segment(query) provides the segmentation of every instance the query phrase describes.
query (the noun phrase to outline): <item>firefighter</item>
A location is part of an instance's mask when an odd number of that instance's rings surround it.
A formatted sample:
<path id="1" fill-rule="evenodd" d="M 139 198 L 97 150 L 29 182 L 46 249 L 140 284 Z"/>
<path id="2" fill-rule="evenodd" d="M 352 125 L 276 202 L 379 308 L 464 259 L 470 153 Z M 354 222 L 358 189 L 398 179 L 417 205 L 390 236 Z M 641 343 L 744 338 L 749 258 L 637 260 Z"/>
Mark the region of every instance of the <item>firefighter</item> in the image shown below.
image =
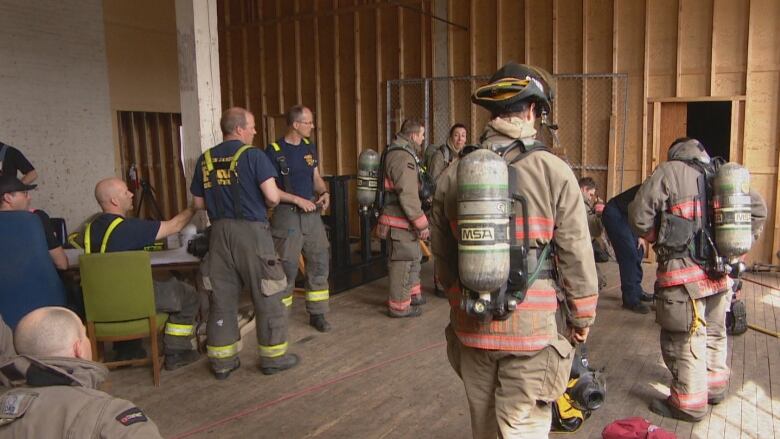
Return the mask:
<path id="1" fill-rule="evenodd" d="M 451 306 L 450 323 L 446 330 L 449 361 L 464 383 L 471 414 L 472 434 L 474 438 L 514 437 L 531 438 L 547 438 L 551 424 L 551 405 L 565 390 L 571 368 L 574 348 L 571 342 L 584 342 L 594 321 L 598 296 L 595 266 L 584 206 L 576 178 L 569 166 L 536 140 L 538 122 L 546 120 L 553 94 L 547 73 L 536 67 L 509 63 L 495 73 L 488 84 L 475 92 L 471 100 L 491 112 L 491 117 L 481 137 L 481 146 L 500 155 L 509 166 L 509 187 L 517 197 L 527 199 L 527 219 L 519 203 L 512 207 L 517 223 L 516 238 L 524 240 L 526 224 L 530 246 L 527 260 L 529 268 L 540 267 L 539 276 L 528 287 L 524 298 L 505 320 L 496 320 L 486 323 L 471 315 L 459 305 L 464 298 L 459 279 L 459 271 L 476 267 L 458 267 L 458 236 L 451 226 L 458 217 L 457 189 L 458 167 L 454 162 L 439 179 L 432 212 L 433 256 L 442 263 L 437 265 L 439 279 L 446 287 Z M 566 328 L 558 327 L 556 320 L 558 306 L 557 291 L 561 294 L 569 311 Z M 544 249 L 553 244 L 562 282 L 556 282 L 553 260 Z"/>
<path id="2" fill-rule="evenodd" d="M 416 317 L 422 314 L 421 306 L 425 301 L 421 292 L 420 279 L 421 249 L 418 241 L 428 239 L 430 235 L 428 220 L 423 211 L 421 196 L 420 162 L 417 154 L 425 138 L 425 127 L 418 121 L 411 118 L 403 122 L 401 129 L 385 152 L 382 173 L 383 186 L 386 193 L 383 209 L 378 219 L 377 232 L 378 237 L 387 241 L 388 247 L 388 266 L 389 286 L 388 313 L 390 317 Z"/>
<path id="3" fill-rule="evenodd" d="M 224 141 L 204 153 L 197 161 L 190 190 L 194 197 L 194 207 L 207 209 L 212 226 L 210 234 L 208 274 L 212 287 L 210 310 L 207 326 L 207 353 L 216 379 L 225 379 L 240 366 L 238 351 L 239 330 L 237 319 L 239 297 L 243 287 L 249 289 L 255 308 L 257 341 L 261 373 L 272 374 L 294 367 L 299 361 L 298 356 L 287 352 L 288 311 L 284 302 L 287 283 L 281 261 L 277 257 L 267 218 L 267 208 L 279 204 L 279 192 L 274 179 L 276 172 L 273 165 L 263 151 L 250 145 L 256 133 L 254 115 L 243 108 L 234 107 L 224 111 L 220 121 Z"/>
<path id="4" fill-rule="evenodd" d="M 100 363 L 93 362 L 90 342 L 80 318 L 70 310 L 58 307 L 43 307 L 30 312 L 20 321 L 15 330 L 14 339 L 19 355 L 0 362 L 0 384 L 7 387 L 19 385 L 23 377 L 23 387 L 5 388 L 0 399 L 0 438 L 162 438 L 157 427 L 142 410 L 129 401 L 114 397 L 97 389 L 108 377 L 108 369 Z"/>
<path id="5" fill-rule="evenodd" d="M 318 158 L 316 145 L 309 140 L 315 126 L 311 110 L 298 104 L 289 109 L 286 115 L 288 128 L 286 134 L 264 149 L 279 174 L 276 180 L 280 190 L 280 203 L 274 210 L 271 220 L 272 235 L 281 245 L 280 253 L 288 282 L 288 286 L 285 294 L 287 303 L 291 304 L 298 267 L 299 256 L 302 252 L 306 265 L 306 309 L 310 316 L 310 325 L 322 333 L 332 329 L 325 316 L 329 309 L 329 245 L 324 225 L 321 218 L 321 212 L 329 209 L 330 195 L 318 169 Z"/>
<path id="6" fill-rule="evenodd" d="M 727 347 L 725 316 L 732 293 L 732 279 L 725 274 L 713 274 L 693 251 L 694 238 L 704 227 L 708 196 L 702 193 L 705 168 L 711 164 L 711 159 L 700 142 L 694 139 L 682 138 L 674 141 L 668 152 L 668 161 L 659 165 L 648 179 L 643 183 L 629 207 L 629 218 L 636 235 L 653 244 L 658 258 L 657 275 L 655 285 L 656 321 L 661 326 L 660 343 L 664 361 L 672 375 L 669 398 L 651 401 L 650 410 L 660 415 L 690 422 L 698 422 L 705 416 L 708 404 L 717 404 L 724 399 L 728 386 L 729 370 L 726 363 Z M 751 191 L 751 219 L 754 238 L 760 234 L 766 215 L 766 209 L 760 195 Z"/>
<path id="7" fill-rule="evenodd" d="M 169 220 L 162 221 L 134 218 L 124 216 L 133 208 L 133 194 L 122 179 L 113 177 L 100 180 L 95 187 L 95 197 L 103 212 L 86 226 L 83 236 L 84 250 L 86 254 L 140 250 L 147 246 L 153 245 L 155 241 L 180 232 L 190 221 L 194 213 L 193 209 L 188 207 Z M 199 354 L 193 347 L 192 340 L 195 334 L 194 323 L 199 310 L 199 297 L 194 287 L 173 277 L 164 281 L 154 280 L 155 304 L 157 311 L 169 313 L 164 332 L 165 369 L 172 370 L 189 364 L 199 359 Z M 115 342 L 116 360 L 124 360 L 136 358 L 144 358 L 146 354 L 139 340 L 127 341 Z"/>

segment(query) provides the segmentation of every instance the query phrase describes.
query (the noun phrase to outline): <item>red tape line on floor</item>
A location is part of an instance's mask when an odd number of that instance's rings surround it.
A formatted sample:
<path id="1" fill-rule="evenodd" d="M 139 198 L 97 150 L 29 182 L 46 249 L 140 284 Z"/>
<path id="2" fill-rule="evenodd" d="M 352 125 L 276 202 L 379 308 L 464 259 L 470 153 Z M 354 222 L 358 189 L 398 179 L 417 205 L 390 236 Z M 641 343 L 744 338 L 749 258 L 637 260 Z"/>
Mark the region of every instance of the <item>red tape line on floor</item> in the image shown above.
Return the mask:
<path id="1" fill-rule="evenodd" d="M 355 370 L 298 391 L 282 395 L 274 400 L 264 402 L 247 408 L 239 412 L 211 422 L 191 430 L 176 435 L 171 438 L 175 439 L 179 439 L 188 437 L 216 427 L 286 401 L 298 398 L 305 395 L 310 394 L 323 389 L 331 385 L 336 384 L 374 369 L 380 368 L 387 365 L 404 359 L 422 352 L 442 347 L 447 343 L 445 342 L 439 342 L 386 360 L 360 369 Z"/>

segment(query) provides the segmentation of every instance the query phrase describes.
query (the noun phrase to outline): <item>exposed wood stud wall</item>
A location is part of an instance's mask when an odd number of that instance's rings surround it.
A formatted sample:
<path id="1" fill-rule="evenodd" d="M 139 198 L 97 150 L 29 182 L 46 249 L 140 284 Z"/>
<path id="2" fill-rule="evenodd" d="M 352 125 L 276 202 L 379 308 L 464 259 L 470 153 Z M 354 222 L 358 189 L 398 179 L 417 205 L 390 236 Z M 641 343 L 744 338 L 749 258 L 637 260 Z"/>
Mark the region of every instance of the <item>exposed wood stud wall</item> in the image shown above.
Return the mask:
<path id="1" fill-rule="evenodd" d="M 767 262 L 780 246 L 780 220 L 774 207 L 780 204 L 777 149 L 780 113 L 780 3 L 773 0 L 555 0 L 551 2 L 504 0 L 401 0 L 404 7 L 377 0 L 231 0 L 219 3 L 222 82 L 226 105 L 246 105 L 261 114 L 276 113 L 299 101 L 316 109 L 317 135 L 323 173 L 355 174 L 357 156 L 364 147 L 383 148 L 386 132 L 386 80 L 427 76 L 432 70 L 432 19 L 410 8 L 432 13 L 434 1 L 447 1 L 448 19 L 469 29 L 447 26 L 449 75 L 458 76 L 489 74 L 508 59 L 535 64 L 555 73 L 625 73 L 629 76 L 627 121 L 615 101 L 623 97 L 615 84 L 591 85 L 587 92 L 567 81 L 558 81 L 559 102 L 555 104 L 556 121 L 574 129 L 571 135 L 580 140 L 573 161 L 610 164 L 609 172 L 590 172 L 611 196 L 620 186 L 615 168 L 624 161 L 624 189 L 642 180 L 665 155 L 665 141 L 685 124 L 662 128 L 658 125 L 683 112 L 685 99 L 730 100 L 732 111 L 732 156 L 748 165 L 753 174 L 753 186 L 765 196 L 771 213 L 766 235 L 753 254 Z M 464 91 L 472 86 L 464 81 L 450 83 L 450 122 L 464 122 L 470 129 L 470 140 L 476 140 L 488 114 L 470 104 Z M 406 88 L 399 97 L 409 112 L 421 107 L 422 90 Z M 594 93 L 613 95 L 613 107 L 597 109 Z M 626 156 L 622 157 L 614 150 L 623 135 L 619 128 L 625 122 Z M 405 114 L 402 110 L 390 115 L 396 131 L 398 119 L 423 114 Z"/>

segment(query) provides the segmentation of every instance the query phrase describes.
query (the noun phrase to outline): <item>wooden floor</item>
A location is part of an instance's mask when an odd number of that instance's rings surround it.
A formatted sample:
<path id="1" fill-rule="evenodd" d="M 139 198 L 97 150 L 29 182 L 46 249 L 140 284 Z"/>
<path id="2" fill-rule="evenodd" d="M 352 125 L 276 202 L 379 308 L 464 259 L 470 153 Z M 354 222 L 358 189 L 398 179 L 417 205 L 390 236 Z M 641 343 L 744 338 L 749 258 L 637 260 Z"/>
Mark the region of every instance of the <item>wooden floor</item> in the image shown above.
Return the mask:
<path id="1" fill-rule="evenodd" d="M 329 318 L 335 329 L 323 335 L 309 327 L 302 298 L 296 297 L 291 316 L 290 350 L 302 356 L 302 363 L 292 370 L 269 377 L 257 372 L 253 331 L 245 339 L 241 368 L 225 381 L 216 381 L 209 371 L 206 359 L 174 372 L 163 372 L 161 388 L 153 388 L 149 368 L 130 368 L 111 372 L 108 392 L 135 402 L 156 422 L 165 438 L 222 438 L 470 438 L 468 408 L 462 384 L 447 362 L 443 331 L 448 321 L 448 304 L 430 294 L 421 319 L 388 319 L 384 313 L 386 278 L 332 297 Z M 732 372 L 727 400 L 712 409 L 705 420 L 695 425 L 662 418 L 646 409 L 650 400 L 667 394 L 670 376 L 661 359 L 654 314 L 640 315 L 622 310 L 616 264 L 606 263 L 608 286 L 600 297 L 597 321 L 589 340 L 591 365 L 606 368 L 608 384 L 607 403 L 584 424 L 579 432 L 562 436 L 569 438 L 600 438 L 603 427 L 612 420 L 639 415 L 683 438 L 774 438 L 780 427 L 780 352 L 777 339 L 752 330 L 729 341 L 729 361 Z M 780 291 L 746 282 L 744 288 L 750 322 L 776 332 L 780 323 Z M 780 288 L 780 277 L 773 274 L 748 274 L 753 279 Z M 652 292 L 653 266 L 645 266 L 645 289 Z M 423 265 L 423 287 L 430 287 L 432 264 Z"/>

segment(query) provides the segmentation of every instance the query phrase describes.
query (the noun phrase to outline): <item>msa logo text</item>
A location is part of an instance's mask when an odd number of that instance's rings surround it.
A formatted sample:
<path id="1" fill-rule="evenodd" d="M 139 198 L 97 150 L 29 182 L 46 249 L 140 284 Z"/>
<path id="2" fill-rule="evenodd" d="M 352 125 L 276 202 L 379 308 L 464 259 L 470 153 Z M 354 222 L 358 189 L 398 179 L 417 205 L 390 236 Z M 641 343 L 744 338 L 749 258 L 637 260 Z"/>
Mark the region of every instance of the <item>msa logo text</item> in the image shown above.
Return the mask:
<path id="1" fill-rule="evenodd" d="M 490 241 L 495 239 L 494 232 L 492 228 L 483 227 L 481 228 L 461 228 L 461 241 Z"/>

